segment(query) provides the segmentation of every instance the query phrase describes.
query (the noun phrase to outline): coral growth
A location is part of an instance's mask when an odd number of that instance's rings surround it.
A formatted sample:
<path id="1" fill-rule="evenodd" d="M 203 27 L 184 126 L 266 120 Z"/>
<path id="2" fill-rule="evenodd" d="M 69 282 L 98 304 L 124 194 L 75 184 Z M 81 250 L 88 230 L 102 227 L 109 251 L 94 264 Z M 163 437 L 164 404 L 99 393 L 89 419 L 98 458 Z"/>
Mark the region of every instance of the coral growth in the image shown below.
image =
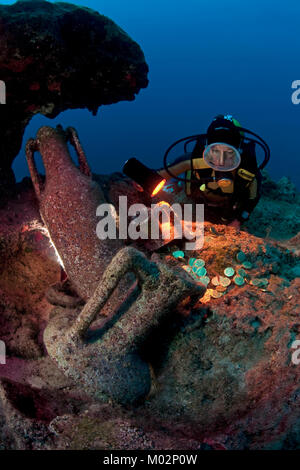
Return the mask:
<path id="1" fill-rule="evenodd" d="M 12 5 L 0 5 L 0 40 L 1 44 L 0 57 L 0 77 L 6 84 L 6 106 L 0 106 L 0 194 L 5 194 L 13 181 L 11 166 L 13 160 L 19 152 L 25 127 L 33 116 L 39 113 L 51 118 L 68 109 L 86 108 L 96 113 L 99 106 L 125 100 L 134 100 L 136 94 L 148 84 L 147 76 L 148 68 L 142 50 L 129 36 L 110 19 L 91 9 L 61 2 L 33 1 L 20 0 Z"/>
<path id="2" fill-rule="evenodd" d="M 140 290 L 133 285 L 126 303 L 121 305 L 118 298 L 110 299 L 110 316 L 98 314 L 110 284 L 116 285 L 119 273 L 127 269 L 130 264 L 114 262 L 106 273 L 108 284 L 100 286 L 94 296 L 84 306 L 65 282 L 66 293 L 54 291 L 47 296 L 47 289 L 60 280 L 61 269 L 38 212 L 33 192 L 25 181 L 18 186 L 19 195 L 0 211 L 1 265 L 0 288 L 2 292 L 1 335 L 8 343 L 7 365 L 0 365 L 1 387 L 1 439 L 3 448 L 179 449 L 219 448 L 236 449 L 299 449 L 299 368 L 291 359 L 293 341 L 299 337 L 299 242 L 295 224 L 291 229 L 289 240 L 276 240 L 270 233 L 267 239 L 253 235 L 245 228 L 239 232 L 230 227 L 205 223 L 205 242 L 201 252 L 185 253 L 186 260 L 174 259 L 167 247 L 153 257 L 154 264 L 139 254 L 148 266 L 159 267 L 163 277 L 161 286 L 153 291 L 142 283 Z M 182 267 L 189 257 L 200 257 L 204 260 L 209 278 L 223 274 L 224 267 L 231 266 L 236 270 L 242 269 L 236 253 L 245 252 L 249 263 L 243 287 L 232 283 L 216 298 L 199 295 L 197 303 L 175 301 L 173 283 L 188 276 Z M 128 189 L 128 181 L 115 174 L 112 178 L 95 177 L 104 188 L 106 200 Z M 63 333 L 75 331 L 75 352 L 80 354 L 77 362 L 70 349 L 70 358 L 64 348 Z M 119 346 L 125 352 L 138 345 L 130 357 L 131 368 L 127 369 L 120 363 L 114 368 Z M 139 366 L 145 371 L 147 385 L 140 394 L 140 384 L 134 373 Z M 292 202 L 284 201 L 284 206 L 298 214 L 298 194 Z M 152 293 L 163 295 L 163 306 L 169 306 L 167 315 L 160 308 L 159 296 Z M 278 225 L 283 224 L 285 215 L 279 210 Z M 46 326 L 45 341 L 53 360 L 48 355 L 42 338 Z M 105 369 L 102 358 L 110 359 Z M 48 303 L 47 298 L 57 304 L 54 308 Z M 107 356 L 108 346 L 113 348 L 112 354 Z M 130 384 L 130 396 L 126 391 L 126 384 Z M 113 385 L 122 383 L 115 392 Z M 133 248 L 126 248 L 124 253 L 130 253 Z M 124 399 L 127 406 L 117 404 Z M 142 325 L 146 334 L 140 334 Z M 260 204 L 267 204 L 266 198 Z"/>

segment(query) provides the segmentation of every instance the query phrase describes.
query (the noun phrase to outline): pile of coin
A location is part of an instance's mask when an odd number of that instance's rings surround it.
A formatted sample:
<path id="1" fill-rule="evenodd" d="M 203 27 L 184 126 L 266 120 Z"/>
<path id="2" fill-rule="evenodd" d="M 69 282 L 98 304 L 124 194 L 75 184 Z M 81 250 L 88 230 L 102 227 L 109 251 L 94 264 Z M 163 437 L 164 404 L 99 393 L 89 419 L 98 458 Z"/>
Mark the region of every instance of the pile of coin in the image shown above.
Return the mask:
<path id="1" fill-rule="evenodd" d="M 264 288 L 268 286 L 268 279 L 264 278 L 254 278 L 250 280 L 250 284 L 254 286 L 260 287 Z"/>
<path id="2" fill-rule="evenodd" d="M 207 275 L 207 271 L 205 267 L 205 262 L 203 259 L 199 258 L 190 258 L 188 262 L 188 264 L 182 265 L 182 269 L 189 273 L 189 274 L 195 281 L 203 284 L 207 286 L 209 284 L 210 280 L 210 279 Z M 173 255 L 174 257 L 174 252 Z"/>
<path id="3" fill-rule="evenodd" d="M 203 284 L 206 286 L 211 283 L 212 287 L 207 289 L 204 295 L 200 300 L 203 304 L 209 302 L 212 297 L 216 299 L 222 297 L 227 291 L 230 285 L 234 284 L 237 286 L 243 286 L 247 282 L 254 286 L 265 288 L 268 284 L 268 280 L 265 278 L 257 278 L 251 279 L 249 274 L 247 271 L 252 269 L 253 267 L 252 263 L 247 260 L 247 256 L 243 251 L 239 251 L 236 256 L 236 261 L 240 266 L 227 266 L 224 270 L 222 275 L 217 274 L 211 280 L 207 273 L 204 260 L 200 258 L 189 258 L 188 263 L 181 266 L 195 281 Z M 179 258 L 183 261 L 185 257 L 184 251 L 177 251 L 172 253 L 175 258 Z"/>
<path id="4" fill-rule="evenodd" d="M 231 284 L 231 279 L 225 274 L 225 276 L 218 275 L 214 276 L 211 280 L 211 283 L 214 287 L 214 289 L 208 289 L 208 294 L 213 298 L 219 298 L 223 296 L 227 291 L 227 289 Z M 229 274 L 232 275 L 230 271 L 229 270 Z"/>

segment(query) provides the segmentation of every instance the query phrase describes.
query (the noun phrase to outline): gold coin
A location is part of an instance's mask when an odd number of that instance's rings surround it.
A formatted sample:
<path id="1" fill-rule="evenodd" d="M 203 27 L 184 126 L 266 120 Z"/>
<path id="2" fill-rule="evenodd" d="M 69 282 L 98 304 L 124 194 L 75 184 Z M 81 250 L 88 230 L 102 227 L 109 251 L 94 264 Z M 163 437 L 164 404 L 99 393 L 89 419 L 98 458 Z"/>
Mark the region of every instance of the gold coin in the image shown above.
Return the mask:
<path id="1" fill-rule="evenodd" d="M 203 303 L 208 303 L 211 299 L 211 295 L 210 297 L 209 293 L 206 292 L 202 298 L 200 298 L 200 302 Z"/>
<path id="2" fill-rule="evenodd" d="M 183 267 L 181 268 L 188 272 L 191 272 L 192 268 L 190 267 L 192 266 L 184 265 L 180 267 Z"/>
<path id="3" fill-rule="evenodd" d="M 220 282 L 221 286 L 228 287 L 231 283 L 231 279 L 227 277 L 220 276 Z"/>
<path id="4" fill-rule="evenodd" d="M 212 297 L 215 298 L 219 298 L 225 294 L 222 292 L 216 291 L 218 290 L 213 290 L 213 292 L 211 294 Z"/>
<path id="5" fill-rule="evenodd" d="M 216 290 L 219 292 L 225 292 L 227 290 L 225 286 L 219 285 L 216 287 Z"/>
<path id="6" fill-rule="evenodd" d="M 218 286 L 220 284 L 219 277 L 220 276 L 214 276 L 211 281 L 211 282 L 214 286 Z"/>
<path id="7" fill-rule="evenodd" d="M 193 264 L 195 266 L 199 267 L 199 268 L 204 266 L 205 265 L 205 261 L 202 259 L 196 259 Z"/>
<path id="8" fill-rule="evenodd" d="M 209 295 L 213 295 L 212 294 L 214 291 L 214 289 L 207 289 L 206 291 Z"/>

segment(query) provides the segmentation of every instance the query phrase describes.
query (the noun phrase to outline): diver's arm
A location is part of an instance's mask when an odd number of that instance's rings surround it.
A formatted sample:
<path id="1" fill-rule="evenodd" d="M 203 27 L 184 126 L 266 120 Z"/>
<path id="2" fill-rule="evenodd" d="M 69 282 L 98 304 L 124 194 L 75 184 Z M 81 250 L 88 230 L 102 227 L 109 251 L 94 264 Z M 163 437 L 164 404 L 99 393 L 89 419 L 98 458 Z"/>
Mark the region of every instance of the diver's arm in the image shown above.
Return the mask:
<path id="1" fill-rule="evenodd" d="M 187 153 L 177 158 L 173 163 L 168 166 L 170 172 L 169 174 L 165 168 L 164 168 L 157 171 L 159 175 L 167 180 L 171 179 L 174 176 L 172 175 L 177 176 L 191 169 L 191 153 Z"/>
<path id="2" fill-rule="evenodd" d="M 169 166 L 168 168 L 170 169 L 170 173 L 169 173 L 164 169 L 159 170 L 158 172 L 161 177 L 166 179 L 167 180 L 171 179 L 174 176 L 172 175 L 177 176 L 187 171 L 191 168 L 191 164 L 190 159 L 189 159 L 182 162 L 175 164 Z"/>

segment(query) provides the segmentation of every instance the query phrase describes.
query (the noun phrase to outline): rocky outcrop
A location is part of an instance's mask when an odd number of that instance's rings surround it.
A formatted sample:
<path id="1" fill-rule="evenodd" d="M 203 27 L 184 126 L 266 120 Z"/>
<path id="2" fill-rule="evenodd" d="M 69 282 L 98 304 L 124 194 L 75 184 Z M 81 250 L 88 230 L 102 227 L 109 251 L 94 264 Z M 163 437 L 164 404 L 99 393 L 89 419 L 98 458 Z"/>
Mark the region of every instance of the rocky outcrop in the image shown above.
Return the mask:
<path id="1" fill-rule="evenodd" d="M 274 238 L 280 240 L 288 239 L 296 235 L 300 230 L 300 194 L 291 180 L 287 177 L 283 177 L 277 182 L 272 180 L 266 170 L 262 171 L 262 197 L 253 212 L 252 216 L 244 226 L 251 233 L 257 236 L 265 238 Z"/>
<path id="2" fill-rule="evenodd" d="M 208 438 L 228 449 L 261 449 L 287 445 L 287 434 L 298 428 L 300 417 L 299 410 L 300 400 L 299 389 L 300 367 L 292 362 L 293 341 L 300 338 L 299 318 L 300 314 L 300 279 L 297 273 L 300 266 L 300 259 L 271 241 L 266 241 L 244 232 L 236 233 L 227 226 L 224 232 L 216 236 L 206 234 L 204 246 L 199 256 L 206 261 L 206 267 L 210 278 L 222 273 L 227 266 L 231 266 L 237 271 L 244 268 L 235 258 L 241 249 L 252 264 L 251 269 L 246 269 L 243 287 L 232 283 L 230 288 L 221 290 L 222 297 L 215 298 L 214 287 L 209 283 L 208 292 L 212 289 L 212 296 L 201 300 L 182 322 L 172 325 L 165 325 L 164 335 L 153 341 L 162 346 L 156 353 L 155 373 L 156 377 L 156 391 L 147 403 L 151 417 L 163 422 L 170 432 L 204 440 Z"/>
<path id="3" fill-rule="evenodd" d="M 42 0 L 19 0 L 14 5 L 0 5 L 0 79 L 6 83 L 6 105 L 0 105 L 0 182 L 3 192 L 13 180 L 11 165 L 21 146 L 24 129 L 34 114 L 39 113 L 51 118 L 68 109 L 87 108 L 95 114 L 100 105 L 111 104 L 123 100 L 134 100 L 136 94 L 148 84 L 147 76 L 148 68 L 142 50 L 129 36 L 110 19 L 86 7 L 80 7 L 67 3 L 52 3 Z"/>

